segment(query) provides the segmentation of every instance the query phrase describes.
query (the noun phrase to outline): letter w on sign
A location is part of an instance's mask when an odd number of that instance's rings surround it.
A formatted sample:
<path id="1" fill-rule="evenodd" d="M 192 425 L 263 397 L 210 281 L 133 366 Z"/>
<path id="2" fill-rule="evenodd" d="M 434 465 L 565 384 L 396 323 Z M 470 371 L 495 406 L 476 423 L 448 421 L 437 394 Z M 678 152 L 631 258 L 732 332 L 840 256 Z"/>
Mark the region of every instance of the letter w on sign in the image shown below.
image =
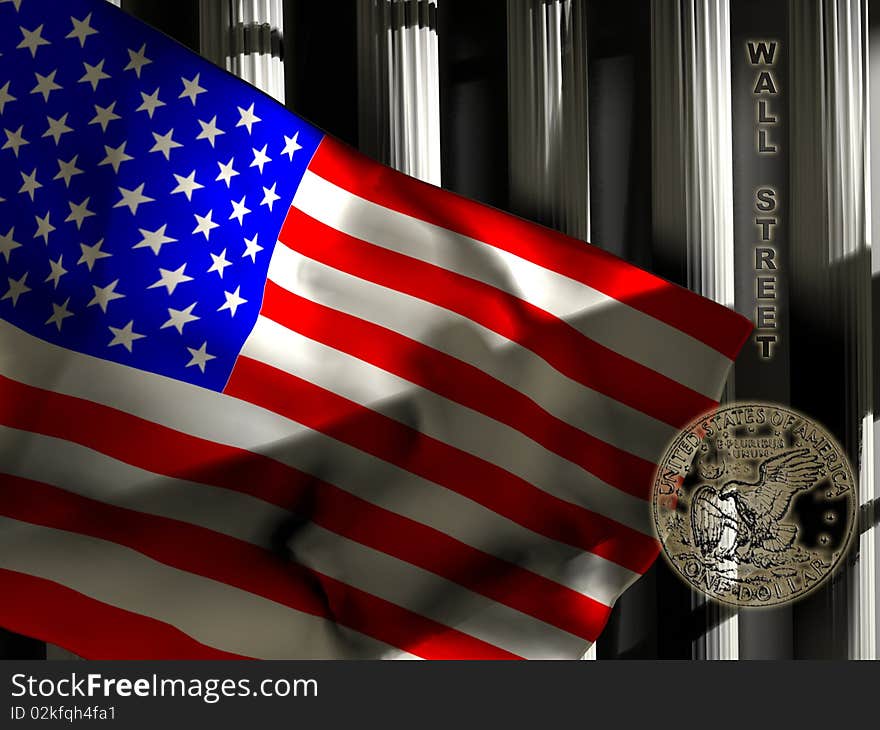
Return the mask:
<path id="1" fill-rule="evenodd" d="M 101 0 L 0 2 L 0 594 L 0 625 L 92 657 L 257 657 L 576 658 L 598 637 L 616 597 L 656 559 L 647 499 L 655 463 L 678 427 L 715 404 L 729 368 L 751 327 L 740 316 L 585 244 L 398 174 L 337 142 L 260 93 Z"/>

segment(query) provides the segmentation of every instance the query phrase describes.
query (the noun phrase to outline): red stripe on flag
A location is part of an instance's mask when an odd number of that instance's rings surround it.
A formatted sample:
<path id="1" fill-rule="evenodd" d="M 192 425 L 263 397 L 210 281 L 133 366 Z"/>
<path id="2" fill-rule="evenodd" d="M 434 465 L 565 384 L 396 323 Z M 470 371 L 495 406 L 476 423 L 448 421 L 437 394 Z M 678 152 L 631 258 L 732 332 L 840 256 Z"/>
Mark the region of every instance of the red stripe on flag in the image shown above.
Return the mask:
<path id="1" fill-rule="evenodd" d="M 642 499 L 649 498 L 655 468 L 653 464 L 596 438 L 551 415 L 526 396 L 475 367 L 404 336 L 369 322 L 316 303 L 285 290 L 269 280 L 267 284 L 261 313 L 281 325 L 403 378 L 510 426 L 562 457 L 580 466 L 609 484 Z"/>
<path id="2" fill-rule="evenodd" d="M 15 631 L 42 641 L 60 646 L 85 659 L 104 660 L 194 659 L 207 660 L 248 658 L 206 646 L 166 623 L 98 601 L 54 582 L 10 570 L 0 569 L 0 593 L 5 597 L 0 603 L 0 625 L 14 627 Z"/>
<path id="3" fill-rule="evenodd" d="M 560 372 L 578 382 L 670 425 L 682 427 L 698 415 L 712 409 L 716 402 L 670 378 L 641 365 L 586 337 L 566 322 L 543 310 L 496 288 L 425 262 L 372 245 L 331 228 L 292 208 L 279 236 L 282 243 L 308 257 L 364 279 L 418 298 L 462 315 L 533 351 Z M 601 310 L 590 316 L 602 317 Z"/>
<path id="4" fill-rule="evenodd" d="M 425 659 L 514 659 L 520 657 L 375 596 L 250 544 L 200 527 L 153 515 L 147 515 L 82 497 L 43 483 L 6 475 L 0 487 L 0 514 L 22 521 L 90 536 L 128 547 L 166 565 L 235 587 L 289 607 L 342 625 Z"/>
<path id="5" fill-rule="evenodd" d="M 592 641 L 606 623 L 609 608 L 562 585 L 465 544 L 433 528 L 373 505 L 335 486 L 265 456 L 199 439 L 98 404 L 20 384 L 0 376 L 0 423 L 10 427 L 65 439 L 151 472 L 244 493 L 288 509 L 326 529 L 434 573 L 545 622 Z"/>
<path id="6" fill-rule="evenodd" d="M 325 136 L 309 166 L 309 170 L 356 195 L 388 208 L 484 242 L 583 283 L 696 338 L 733 360 L 754 327 L 748 320 L 726 308 L 626 263 L 594 246 L 586 246 L 578 240 L 419 181 L 375 162 L 335 139 Z"/>
<path id="7" fill-rule="evenodd" d="M 652 538 L 626 526 L 540 490 L 524 480 L 492 464 L 411 429 L 387 417 L 282 371 L 246 357 L 239 357 L 225 392 L 273 411 L 465 496 L 521 525 L 553 539 L 589 551 L 643 573 L 658 554 L 659 544 Z"/>

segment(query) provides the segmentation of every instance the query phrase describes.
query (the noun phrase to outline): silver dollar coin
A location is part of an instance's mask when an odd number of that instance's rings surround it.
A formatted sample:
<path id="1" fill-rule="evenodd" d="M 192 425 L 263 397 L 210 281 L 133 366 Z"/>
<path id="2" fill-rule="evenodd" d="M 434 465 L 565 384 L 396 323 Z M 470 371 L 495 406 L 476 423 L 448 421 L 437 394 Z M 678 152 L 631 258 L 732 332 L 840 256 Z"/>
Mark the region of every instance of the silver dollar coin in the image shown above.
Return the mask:
<path id="1" fill-rule="evenodd" d="M 823 583 L 840 563 L 851 542 L 857 515 L 857 491 L 852 469 L 840 445 L 819 423 L 791 409 L 768 403 L 728 404 L 688 425 L 671 443 L 659 464 L 653 487 L 652 508 L 655 529 L 669 564 L 690 586 L 719 601 L 740 606 L 767 606 L 783 604 L 802 597 Z"/>

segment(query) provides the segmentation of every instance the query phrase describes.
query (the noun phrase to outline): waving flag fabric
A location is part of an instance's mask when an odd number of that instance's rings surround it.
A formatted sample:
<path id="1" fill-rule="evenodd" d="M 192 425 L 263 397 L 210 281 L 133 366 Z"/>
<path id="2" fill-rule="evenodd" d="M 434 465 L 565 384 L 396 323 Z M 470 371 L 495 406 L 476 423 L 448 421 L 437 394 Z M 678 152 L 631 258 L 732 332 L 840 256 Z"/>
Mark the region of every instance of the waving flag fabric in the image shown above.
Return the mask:
<path id="1" fill-rule="evenodd" d="M 658 552 L 647 502 L 654 465 L 678 427 L 713 405 L 750 325 L 737 315 L 585 244 L 398 174 L 357 154 L 261 94 L 101 0 L 6 0 L 0 11 L 0 625 L 63 646 L 85 657 L 221 657 L 576 658 L 597 638 L 618 595 L 651 565 Z"/>

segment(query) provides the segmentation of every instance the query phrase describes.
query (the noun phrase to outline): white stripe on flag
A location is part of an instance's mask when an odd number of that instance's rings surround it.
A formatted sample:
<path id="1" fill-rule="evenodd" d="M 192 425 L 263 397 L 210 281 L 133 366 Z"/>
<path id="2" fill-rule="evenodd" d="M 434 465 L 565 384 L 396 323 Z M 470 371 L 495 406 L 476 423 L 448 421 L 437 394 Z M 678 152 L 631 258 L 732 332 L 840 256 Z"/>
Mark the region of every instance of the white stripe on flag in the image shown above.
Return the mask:
<path id="1" fill-rule="evenodd" d="M 716 401 L 731 362 L 727 357 L 686 334 L 590 287 L 503 250 L 365 200 L 307 170 L 293 201 L 293 207 L 328 226 L 371 244 L 416 258 L 487 284 L 533 304 L 566 321 L 588 337 L 630 359 L 665 375 Z"/>

